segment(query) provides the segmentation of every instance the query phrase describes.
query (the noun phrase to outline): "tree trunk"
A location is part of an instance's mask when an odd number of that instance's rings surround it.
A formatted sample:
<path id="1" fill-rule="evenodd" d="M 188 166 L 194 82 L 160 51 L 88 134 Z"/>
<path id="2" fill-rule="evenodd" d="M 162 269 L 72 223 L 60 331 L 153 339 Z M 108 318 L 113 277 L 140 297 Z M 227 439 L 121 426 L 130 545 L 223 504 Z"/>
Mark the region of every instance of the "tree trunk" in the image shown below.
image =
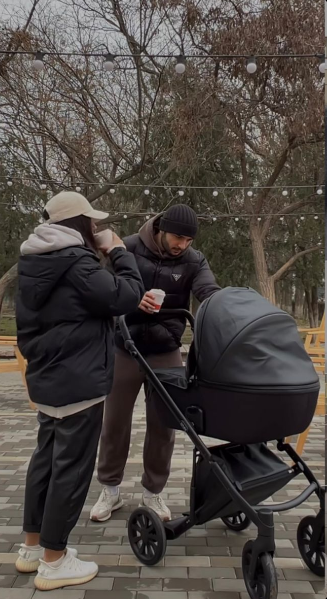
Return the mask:
<path id="1" fill-rule="evenodd" d="M 308 311 L 308 315 L 310 329 L 315 327 L 314 321 L 314 317 L 312 309 L 312 306 L 311 293 L 309 288 L 305 287 L 305 297 L 307 305 Z"/>
<path id="2" fill-rule="evenodd" d="M 297 286 L 295 291 L 295 295 L 293 303 L 293 316 L 296 320 L 297 319 L 303 318 L 303 291 L 301 287 Z"/>
<path id="3" fill-rule="evenodd" d="M 16 280 L 17 274 L 17 264 L 16 264 L 8 270 L 3 276 L 0 280 L 0 315 L 1 317 L 1 312 L 6 291 L 11 284 Z"/>
<path id="4" fill-rule="evenodd" d="M 312 312 L 314 324 L 314 327 L 318 327 L 319 324 L 318 319 L 319 321 L 318 300 L 318 291 L 317 286 L 312 286 L 311 293 Z"/>
<path id="5" fill-rule="evenodd" d="M 250 235 L 252 246 L 255 269 L 257 279 L 260 291 L 263 296 L 276 306 L 275 284 L 273 279 L 269 275 L 264 249 L 264 245 L 261 238 L 259 226 L 255 223 L 250 230 Z"/>

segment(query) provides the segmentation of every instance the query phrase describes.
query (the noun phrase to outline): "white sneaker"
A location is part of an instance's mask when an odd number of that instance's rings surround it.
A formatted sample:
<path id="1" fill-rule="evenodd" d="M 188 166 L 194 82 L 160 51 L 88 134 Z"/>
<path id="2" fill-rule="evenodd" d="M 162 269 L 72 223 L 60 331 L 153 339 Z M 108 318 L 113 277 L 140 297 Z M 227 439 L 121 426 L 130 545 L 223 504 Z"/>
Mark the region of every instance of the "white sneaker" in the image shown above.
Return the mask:
<path id="1" fill-rule="evenodd" d="M 159 516 L 162 521 L 167 521 L 171 520 L 171 513 L 169 509 L 166 505 L 161 496 L 158 494 L 150 497 L 145 497 L 143 494 L 142 502 L 140 506 L 149 508 L 155 512 Z"/>
<path id="2" fill-rule="evenodd" d="M 18 552 L 18 558 L 15 565 L 18 572 L 23 573 L 31 573 L 37 571 L 40 564 L 40 559 L 44 558 L 44 547 L 38 546 L 33 548 L 29 547 L 22 543 Z M 78 553 L 77 549 L 67 547 L 67 554 L 68 552 L 75 557 L 77 557 Z"/>
<path id="3" fill-rule="evenodd" d="M 45 591 L 61 588 L 67 586 L 83 584 L 92 580 L 98 574 L 98 565 L 93 562 L 83 561 L 73 556 L 71 552 L 67 552 L 58 565 L 54 566 L 50 563 L 46 563 L 41 558 L 37 576 L 34 581 L 35 586 L 38 590 Z"/>
<path id="4" fill-rule="evenodd" d="M 120 509 L 123 505 L 123 501 L 118 490 L 118 494 L 111 494 L 107 487 L 103 487 L 101 493 L 97 502 L 91 510 L 90 515 L 90 520 L 98 522 L 103 522 L 111 518 L 112 512 Z"/>

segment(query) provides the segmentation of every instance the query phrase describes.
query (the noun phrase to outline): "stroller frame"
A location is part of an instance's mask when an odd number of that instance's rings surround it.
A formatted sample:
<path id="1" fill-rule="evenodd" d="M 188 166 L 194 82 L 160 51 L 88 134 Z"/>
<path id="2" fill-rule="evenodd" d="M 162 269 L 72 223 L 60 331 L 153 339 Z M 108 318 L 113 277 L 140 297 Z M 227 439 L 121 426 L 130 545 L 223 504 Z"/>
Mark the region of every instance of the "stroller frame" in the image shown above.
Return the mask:
<path id="1" fill-rule="evenodd" d="M 274 523 L 274 512 L 287 511 L 300 505 L 314 493 L 318 496 L 320 507 L 319 512 L 314 519 L 312 534 L 310 541 L 310 547 L 317 547 L 324 525 L 324 513 L 325 487 L 322 487 L 310 469 L 289 443 L 282 439 L 277 440 L 277 449 L 281 452 L 286 452 L 293 462 L 292 468 L 296 476 L 302 473 L 306 478 L 309 484 L 297 497 L 283 503 L 277 504 L 250 505 L 246 499 L 242 497 L 240 485 L 236 482 L 232 482 L 219 465 L 197 433 L 191 422 L 182 413 L 156 375 L 137 348 L 131 336 L 124 315 L 118 319 L 126 350 L 137 361 L 155 390 L 178 422 L 181 428 L 188 436 L 194 445 L 193 456 L 193 470 L 192 483 L 190 491 L 190 511 L 181 517 L 162 523 L 153 511 L 141 507 L 132 514 L 139 512 L 142 518 L 146 517 L 152 519 L 152 524 L 157 533 L 164 533 L 163 547 L 153 559 L 143 559 L 130 539 L 133 551 L 140 561 L 147 565 L 154 565 L 160 561 L 164 555 L 166 547 L 166 540 L 176 539 L 196 524 L 195 498 L 196 478 L 196 460 L 200 456 L 209 463 L 211 471 L 236 504 L 241 513 L 245 514 L 248 523 L 243 527 L 235 528 L 223 519 L 226 524 L 234 530 L 242 530 L 248 526 L 250 520 L 256 525 L 258 532 L 256 539 L 247 543 L 244 549 L 250 544 L 250 559 L 246 573 L 243 566 L 243 572 L 247 589 L 252 599 L 272 599 L 277 596 L 277 576 L 269 583 L 265 593 L 259 592 L 256 586 L 256 574 L 261 557 L 267 555 L 273 557 L 275 550 Z M 188 311 L 183 309 L 171 310 L 163 310 L 159 312 L 168 316 L 178 316 L 186 318 L 190 324 L 192 332 L 194 332 L 194 316 Z M 299 544 L 300 552 L 307 566 L 314 572 L 315 568 Z M 225 445 L 230 447 L 237 444 L 230 443 Z M 319 576 L 324 574 L 316 571 Z"/>

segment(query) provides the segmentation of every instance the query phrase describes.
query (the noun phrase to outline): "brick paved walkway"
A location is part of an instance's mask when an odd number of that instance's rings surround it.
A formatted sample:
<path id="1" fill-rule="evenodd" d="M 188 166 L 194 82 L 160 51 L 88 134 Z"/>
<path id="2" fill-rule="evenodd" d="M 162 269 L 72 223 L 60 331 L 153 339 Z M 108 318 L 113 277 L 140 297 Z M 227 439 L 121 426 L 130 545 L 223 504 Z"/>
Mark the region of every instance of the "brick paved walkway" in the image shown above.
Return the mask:
<path id="1" fill-rule="evenodd" d="M 220 521 L 211 522 L 205 526 L 190 530 L 185 536 L 169 544 L 165 559 L 159 567 L 145 568 L 133 557 L 127 538 L 127 519 L 133 506 L 137 506 L 141 497 L 142 446 L 145 427 L 144 402 L 140 396 L 135 413 L 131 451 L 123 487 L 123 495 L 126 505 L 107 523 L 95 524 L 88 521 L 89 511 L 98 496 L 99 486 L 94 477 L 84 510 L 70 540 L 70 544 L 77 547 L 81 556 L 95 561 L 100 565 L 99 577 L 84 586 L 49 592 L 53 599 L 159 599 L 163 599 L 165 593 L 169 599 L 247 599 L 240 567 L 240 555 L 246 539 L 254 533 L 253 528 L 238 534 L 227 531 Z M 0 599 L 40 599 L 42 593 L 33 591 L 33 577 L 17 574 L 14 567 L 15 555 L 19 543 L 23 540 L 22 527 L 22 508 L 26 468 L 35 443 L 37 425 L 34 412 L 29 412 L 26 393 L 21 383 L 19 374 L 5 374 L 0 376 L 0 584 Z M 296 544 L 296 529 L 299 521 L 305 514 L 313 514 L 317 507 L 316 497 L 311 497 L 301 508 L 276 516 L 276 563 L 279 579 L 279 599 L 320 599 L 324 595 L 323 582 L 303 566 Z M 191 444 L 184 434 L 178 434 L 174 455 L 172 473 L 164 496 L 174 515 L 180 514 L 188 504 L 188 491 L 191 473 Z M 323 421 L 319 418 L 314 421 L 304 455 L 321 481 L 324 467 Z M 284 501 L 298 493 L 305 483 L 298 478 L 274 497 L 275 501 Z"/>

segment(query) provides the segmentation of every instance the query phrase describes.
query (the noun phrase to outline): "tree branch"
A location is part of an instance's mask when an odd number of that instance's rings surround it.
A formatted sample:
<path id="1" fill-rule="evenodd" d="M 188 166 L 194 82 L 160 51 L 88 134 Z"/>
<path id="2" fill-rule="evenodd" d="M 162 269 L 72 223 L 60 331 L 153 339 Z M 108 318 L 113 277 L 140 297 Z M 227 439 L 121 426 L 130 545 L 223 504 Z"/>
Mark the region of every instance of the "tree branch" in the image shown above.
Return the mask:
<path id="1" fill-rule="evenodd" d="M 290 268 L 298 259 L 314 251 L 320 250 L 322 246 L 318 245 L 299 252 L 292 256 L 275 274 L 270 277 L 271 279 L 274 283 L 278 281 Z"/>

